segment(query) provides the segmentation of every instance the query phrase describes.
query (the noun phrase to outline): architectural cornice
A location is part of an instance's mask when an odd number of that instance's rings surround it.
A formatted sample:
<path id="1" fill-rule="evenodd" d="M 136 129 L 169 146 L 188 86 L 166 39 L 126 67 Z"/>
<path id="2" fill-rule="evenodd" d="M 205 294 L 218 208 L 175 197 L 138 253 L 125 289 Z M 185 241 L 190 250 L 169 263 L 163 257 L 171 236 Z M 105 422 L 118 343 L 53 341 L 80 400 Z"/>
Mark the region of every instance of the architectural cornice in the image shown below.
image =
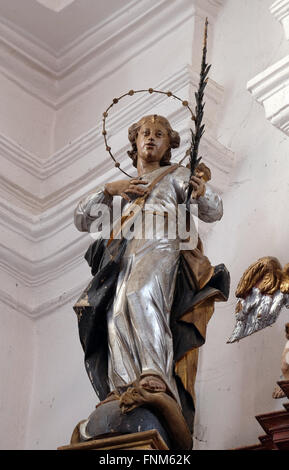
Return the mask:
<path id="1" fill-rule="evenodd" d="M 0 289 L 0 295 L 3 302 L 31 318 L 38 318 L 53 311 L 77 297 L 88 281 L 89 276 L 84 268 L 83 254 L 91 241 L 89 235 L 79 234 L 73 226 L 73 212 L 78 200 L 101 184 L 118 176 L 118 171 L 104 150 L 101 117 L 98 124 L 47 158 L 28 151 L 5 135 L 0 135 L 0 155 L 5 161 L 5 175 L 0 175 L 0 225 L 2 234 L 0 246 L 0 279 L 5 287 Z M 147 10 L 138 2 L 129 3 L 121 13 L 93 29 L 73 43 L 56 53 L 30 36 L 12 28 L 9 24 L 0 23 L 0 33 L 4 38 L 0 46 L 4 59 L 0 66 L 5 74 L 25 88 L 29 84 L 29 92 L 56 108 L 72 97 L 80 93 L 96 80 L 100 80 L 138 51 L 164 36 L 175 28 L 198 14 L 199 26 L 192 25 L 192 35 L 196 34 L 198 43 L 203 24 L 200 20 L 204 15 L 215 16 L 221 4 L 221 0 L 182 0 L 173 2 L 144 0 L 148 6 Z M 131 163 L 126 154 L 128 147 L 126 132 L 128 127 L 142 115 L 150 113 L 153 107 L 159 114 L 165 113 L 175 128 L 180 132 L 183 144 L 174 154 L 177 161 L 182 157 L 190 139 L 189 126 L 192 122 L 185 109 L 178 101 L 168 100 L 161 95 L 136 95 L 120 107 L 115 107 L 108 120 L 108 130 L 115 148 L 115 155 L 124 170 L 131 172 Z M 215 136 L 217 109 L 223 98 L 223 88 L 210 80 L 206 89 L 206 129 L 201 148 L 203 158 L 212 170 L 215 189 L 221 194 L 226 190 L 233 161 L 232 153 L 219 143 Z M 155 85 L 155 89 L 168 90 L 188 100 L 198 85 L 199 77 L 192 66 L 181 67 L 165 80 Z M 130 31 L 136 31 L 140 35 L 132 42 Z M 79 73 L 86 77 L 79 88 Z M 88 276 L 80 286 L 74 281 Z M 145 21 L 147 15 L 153 17 L 152 21 Z M 65 286 L 71 286 L 68 292 Z"/>
<path id="2" fill-rule="evenodd" d="M 89 282 L 90 278 L 88 278 L 77 286 L 67 290 L 60 295 L 59 294 L 53 297 L 48 300 L 41 302 L 41 301 L 35 304 L 26 298 L 21 299 L 21 297 L 16 299 L 16 295 L 8 294 L 7 292 L 0 288 L 0 302 L 15 310 L 19 313 L 23 314 L 33 320 L 39 319 L 54 312 L 62 306 L 68 304 L 68 303 L 72 305 L 75 302 Z"/>
<path id="3" fill-rule="evenodd" d="M 9 248 L 4 242 L 0 244 L 0 269 L 6 272 L 10 277 L 14 279 L 24 288 L 35 288 L 41 286 L 46 286 L 51 281 L 55 281 L 76 268 L 83 263 L 83 256 L 90 242 L 93 241 L 90 237 L 78 234 L 73 240 L 72 233 L 77 231 L 71 227 L 69 244 L 66 247 L 63 241 L 60 249 L 54 246 L 52 248 L 53 240 L 51 241 L 48 250 L 43 246 L 30 246 L 26 244 L 27 251 L 24 244 L 18 246 L 12 245 Z M 14 233 L 10 235 L 13 240 L 18 240 Z"/>
<path id="4" fill-rule="evenodd" d="M 43 212 L 59 204 L 81 188 L 105 179 L 104 177 L 111 178 L 117 173 L 112 164 L 111 160 L 105 151 L 103 139 L 101 118 L 99 118 L 99 124 L 53 154 L 47 160 L 27 151 L 6 136 L 0 135 L 0 154 L 6 161 L 6 177 L 0 177 L 0 188 L 2 192 L 10 194 L 12 199 L 19 202 L 22 207 L 35 214 Z M 153 94 L 148 98 L 148 94 L 142 94 L 135 98 L 130 98 L 123 108 L 115 108 L 108 120 L 110 134 L 122 141 L 118 136 L 142 115 L 148 114 L 152 108 L 156 109 L 169 101 L 163 95 Z M 197 86 L 199 77 L 190 66 L 186 65 L 177 70 L 172 76 L 156 85 L 155 89 L 170 90 L 186 98 L 193 95 L 193 91 Z M 223 89 L 213 81 L 209 81 L 206 93 L 207 106 L 210 119 L 207 123 L 208 131 L 214 128 L 214 119 L 219 104 L 223 97 Z M 171 107 L 167 115 L 173 124 L 178 126 L 179 131 L 184 135 L 189 125 L 186 113 L 180 103 L 171 101 Z M 116 153 L 117 159 L 124 165 L 131 165 L 125 153 L 129 147 L 125 137 L 125 141 L 120 145 Z"/>
<path id="5" fill-rule="evenodd" d="M 0 223 L 2 235 L 2 242 L 0 246 L 0 267 L 10 276 L 19 281 L 20 285 L 30 288 L 47 285 L 57 279 L 62 278 L 73 269 L 77 268 L 83 262 L 82 257 L 85 250 L 91 240 L 88 236 L 84 237 L 84 234 L 78 234 L 73 227 L 73 211 L 79 199 L 86 193 L 90 192 L 99 183 L 103 181 L 105 175 L 100 173 L 97 180 L 91 179 L 87 186 L 83 186 L 83 177 L 82 184 L 77 192 L 74 183 L 74 190 L 66 200 L 52 208 L 37 215 L 30 215 L 20 208 L 2 200 L 0 206 Z M 230 179 L 230 174 L 233 164 L 232 153 L 221 145 L 212 137 L 207 135 L 202 144 L 201 151 L 205 161 L 212 170 L 214 189 L 221 194 L 227 189 Z"/>
<path id="6" fill-rule="evenodd" d="M 253 79 L 248 82 L 248 89 L 256 100 L 264 106 L 266 118 L 275 126 L 288 135 L 289 135 L 289 54 L 288 56 L 259 74 Z"/>
<path id="7" fill-rule="evenodd" d="M 247 88 L 258 102 L 264 106 L 266 118 L 276 127 L 289 136 L 289 54 L 286 57 L 264 70 L 248 82 Z M 287 38 L 289 38 L 289 0 L 278 0 L 271 6 L 270 11 L 278 20 L 282 21 Z"/>
<path id="8" fill-rule="evenodd" d="M 58 13 L 71 4 L 76 0 L 35 0 L 39 3 L 49 9 L 57 13 Z"/>
<path id="9" fill-rule="evenodd" d="M 274 15 L 277 20 L 281 22 L 284 28 L 286 38 L 289 39 L 289 0 L 278 0 L 274 2 L 270 8 L 270 12 Z"/>
<path id="10" fill-rule="evenodd" d="M 0 154 L 5 160 L 5 176 L 0 176 L 0 223 L 2 234 L 0 248 L 0 276 L 5 280 L 6 290 L 2 297 L 2 301 L 13 307 L 13 294 L 16 283 L 18 287 L 17 308 L 29 317 L 34 318 L 50 313 L 62 303 L 68 302 L 81 291 L 82 286 L 63 296 L 62 293 L 73 278 L 83 277 L 83 254 L 91 241 L 89 235 L 79 234 L 73 226 L 73 211 L 78 201 L 86 194 L 94 190 L 99 185 L 118 176 L 118 171 L 105 151 L 100 123 L 46 159 L 33 154 L 5 136 L 0 136 Z M 158 112 L 164 112 L 181 134 L 183 146 L 174 153 L 177 162 L 182 157 L 189 141 L 189 127 L 190 119 L 184 108 L 178 101 L 170 100 L 158 94 L 152 94 L 148 100 L 148 95 L 138 95 L 128 100 L 123 107 L 116 107 L 108 118 L 109 135 L 116 144 L 116 157 L 126 171 L 131 172 L 131 163 L 126 155 L 127 146 L 126 129 L 142 115 L 148 114 L 153 107 Z M 212 171 L 215 190 L 222 194 L 226 189 L 229 183 L 233 159 L 232 153 L 217 141 L 214 135 L 216 124 L 217 109 L 223 97 L 223 89 L 213 81 L 209 81 L 206 91 L 206 132 L 203 138 L 201 151 L 205 162 L 209 165 Z M 192 95 L 198 84 L 199 77 L 190 66 L 183 66 L 167 79 L 158 84 L 153 88 L 172 91 L 185 99 Z"/>
<path id="11" fill-rule="evenodd" d="M 131 2 L 105 21 L 90 30 L 59 51 L 54 51 L 46 45 L 26 32 L 4 19 L 0 19 L 0 37 L 1 41 L 0 54 L 0 71 L 28 92 L 53 108 L 57 109 L 92 86 L 110 75 L 133 57 L 191 18 L 196 14 L 215 16 L 222 4 L 221 0 L 184 0 L 172 1 L 162 0 L 156 1 L 144 0 L 140 2 Z"/>

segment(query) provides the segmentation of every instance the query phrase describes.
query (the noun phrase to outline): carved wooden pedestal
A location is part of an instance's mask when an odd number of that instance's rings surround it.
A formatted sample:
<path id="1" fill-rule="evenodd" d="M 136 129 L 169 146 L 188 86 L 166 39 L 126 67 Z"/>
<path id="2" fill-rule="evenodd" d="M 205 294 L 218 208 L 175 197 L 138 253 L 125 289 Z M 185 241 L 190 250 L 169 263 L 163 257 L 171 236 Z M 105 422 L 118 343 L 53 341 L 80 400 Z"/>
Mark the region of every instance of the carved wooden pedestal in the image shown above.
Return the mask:
<path id="1" fill-rule="evenodd" d="M 59 447 L 58 450 L 168 450 L 168 448 L 158 432 L 155 430 L 148 431 L 103 438 L 80 443 Z"/>
<path id="2" fill-rule="evenodd" d="M 260 444 L 253 446 L 241 448 L 235 450 L 289 450 L 289 403 L 285 403 L 283 406 L 285 410 L 282 410 L 256 416 L 258 422 L 266 433 L 265 435 L 259 437 Z M 289 381 L 281 381 L 277 383 L 289 399 Z"/>

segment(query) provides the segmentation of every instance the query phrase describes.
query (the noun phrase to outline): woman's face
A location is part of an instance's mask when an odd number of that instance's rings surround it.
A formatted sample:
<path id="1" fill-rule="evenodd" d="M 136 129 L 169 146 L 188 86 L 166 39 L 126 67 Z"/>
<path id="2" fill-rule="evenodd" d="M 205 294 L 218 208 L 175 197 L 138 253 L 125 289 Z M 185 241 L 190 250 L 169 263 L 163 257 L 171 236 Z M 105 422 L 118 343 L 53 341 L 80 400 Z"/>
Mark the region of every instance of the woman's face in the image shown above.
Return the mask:
<path id="1" fill-rule="evenodd" d="M 170 146 L 170 138 L 166 129 L 162 124 L 157 121 L 153 122 L 152 121 L 148 121 L 143 124 L 138 133 L 136 140 L 137 150 L 139 158 L 147 162 L 160 162 L 166 152 Z"/>

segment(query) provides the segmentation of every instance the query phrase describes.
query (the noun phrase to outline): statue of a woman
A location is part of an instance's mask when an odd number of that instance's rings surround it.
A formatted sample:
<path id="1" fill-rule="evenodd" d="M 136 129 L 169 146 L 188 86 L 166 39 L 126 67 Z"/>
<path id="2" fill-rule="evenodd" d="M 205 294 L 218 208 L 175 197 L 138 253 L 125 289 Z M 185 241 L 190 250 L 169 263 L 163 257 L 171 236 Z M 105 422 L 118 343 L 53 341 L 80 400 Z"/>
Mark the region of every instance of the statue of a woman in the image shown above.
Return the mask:
<path id="1" fill-rule="evenodd" d="M 192 203 L 197 204 L 199 218 L 205 222 L 214 222 L 221 219 L 223 211 L 221 198 L 206 185 L 202 172 L 191 178 L 189 168 L 170 164 L 171 150 L 180 145 L 180 135 L 172 129 L 167 119 L 156 114 L 144 117 L 129 128 L 129 139 L 133 148 L 129 153 L 138 172 L 138 178 L 108 183 L 82 200 L 75 210 L 75 224 L 79 231 L 89 231 L 96 218 L 98 204 L 106 203 L 111 209 L 114 196 L 121 196 L 123 213 L 129 214 L 132 206 L 141 205 L 141 212 L 134 220 L 133 237 L 127 237 L 125 246 L 122 239 L 96 242 L 85 255 L 98 282 L 90 284 L 75 306 L 79 321 L 80 336 L 85 353 L 86 367 L 91 380 L 101 400 L 119 397 L 133 384 L 152 393 L 166 393 L 181 406 L 190 429 L 194 410 L 193 395 L 193 385 L 196 369 L 196 348 L 204 343 L 206 326 L 213 311 L 214 300 L 226 300 L 228 293 L 228 274 L 223 264 L 214 269 L 202 252 L 201 242 L 190 250 L 182 251 L 180 247 L 182 241 L 178 235 L 172 240 L 164 228 L 164 219 L 174 218 L 179 204 L 185 204 L 189 184 L 193 186 Z M 142 237 L 142 224 L 147 206 L 152 214 L 156 225 L 153 237 Z M 112 270 L 105 271 L 105 262 L 117 255 L 117 274 Z M 103 281 L 99 280 L 103 272 Z"/>

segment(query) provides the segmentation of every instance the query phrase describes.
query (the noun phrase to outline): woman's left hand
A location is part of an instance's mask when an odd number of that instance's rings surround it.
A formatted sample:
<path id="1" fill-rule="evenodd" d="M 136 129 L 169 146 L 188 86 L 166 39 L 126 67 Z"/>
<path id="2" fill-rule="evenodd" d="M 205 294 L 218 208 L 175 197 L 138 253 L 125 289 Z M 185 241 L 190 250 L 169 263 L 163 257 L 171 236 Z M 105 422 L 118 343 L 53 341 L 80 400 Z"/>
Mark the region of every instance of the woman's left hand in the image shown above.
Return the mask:
<path id="1" fill-rule="evenodd" d="M 192 191 L 191 198 L 193 199 L 197 199 L 205 194 L 206 188 L 205 181 L 204 183 L 203 179 L 199 178 L 196 176 L 192 176 L 190 180 L 190 183 L 192 187 Z"/>

